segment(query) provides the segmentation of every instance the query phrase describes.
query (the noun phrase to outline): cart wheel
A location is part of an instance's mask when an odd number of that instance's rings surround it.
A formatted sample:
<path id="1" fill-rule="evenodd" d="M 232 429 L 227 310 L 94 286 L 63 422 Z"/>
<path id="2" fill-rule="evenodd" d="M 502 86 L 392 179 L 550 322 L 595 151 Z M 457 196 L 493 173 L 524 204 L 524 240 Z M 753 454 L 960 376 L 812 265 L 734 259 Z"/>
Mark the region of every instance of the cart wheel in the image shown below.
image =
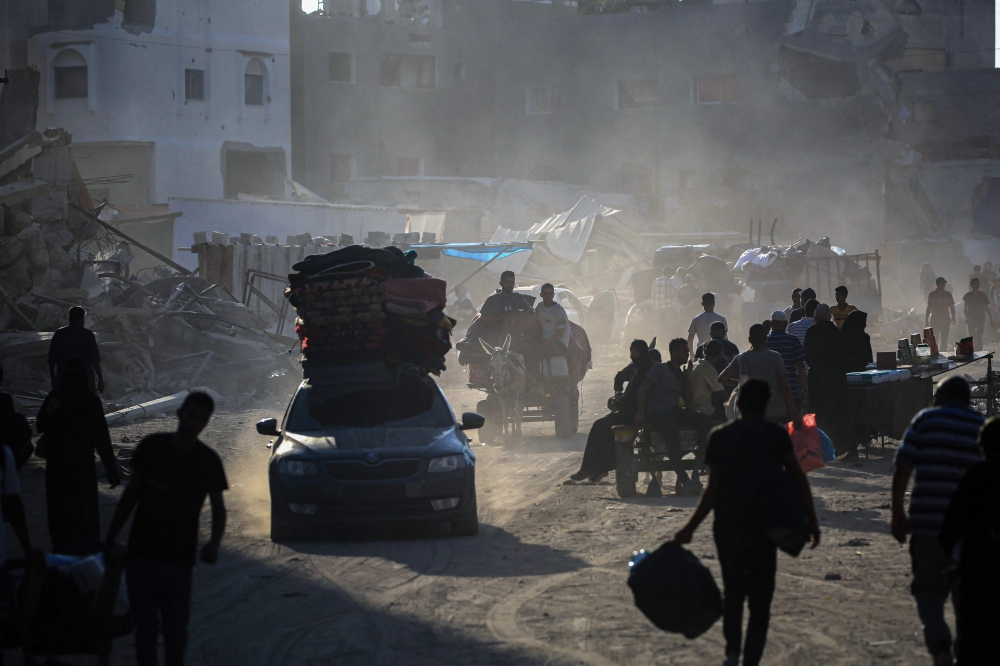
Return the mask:
<path id="1" fill-rule="evenodd" d="M 556 437 L 559 439 L 567 439 L 573 435 L 575 431 L 573 427 L 573 411 L 570 396 L 563 391 L 554 398 L 554 414 Z"/>
<path id="2" fill-rule="evenodd" d="M 633 452 L 632 442 L 621 443 L 616 441 L 616 489 L 620 498 L 636 497 L 636 485 L 638 481 L 639 467 L 639 459 Z"/>

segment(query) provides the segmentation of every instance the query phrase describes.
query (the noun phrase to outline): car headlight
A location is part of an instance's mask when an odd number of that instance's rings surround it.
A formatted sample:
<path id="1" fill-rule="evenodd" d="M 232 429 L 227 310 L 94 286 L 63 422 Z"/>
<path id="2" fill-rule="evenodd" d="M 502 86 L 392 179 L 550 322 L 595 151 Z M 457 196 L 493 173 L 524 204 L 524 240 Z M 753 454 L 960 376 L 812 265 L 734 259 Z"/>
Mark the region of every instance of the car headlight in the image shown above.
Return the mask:
<path id="1" fill-rule="evenodd" d="M 279 465 L 279 470 L 280 474 L 292 476 L 314 476 L 318 475 L 318 468 L 316 464 L 312 462 L 293 460 L 282 460 Z"/>
<path id="2" fill-rule="evenodd" d="M 432 459 L 428 462 L 428 473 L 437 473 L 452 472 L 464 468 L 465 464 L 465 460 L 464 455 L 452 455 Z"/>

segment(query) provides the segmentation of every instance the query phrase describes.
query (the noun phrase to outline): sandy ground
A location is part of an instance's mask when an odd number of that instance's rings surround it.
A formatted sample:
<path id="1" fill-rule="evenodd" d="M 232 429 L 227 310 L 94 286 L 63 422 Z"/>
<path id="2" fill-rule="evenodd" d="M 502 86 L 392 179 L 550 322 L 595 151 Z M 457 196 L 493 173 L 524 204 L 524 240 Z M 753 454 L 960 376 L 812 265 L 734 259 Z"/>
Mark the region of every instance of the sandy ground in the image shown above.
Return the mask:
<path id="1" fill-rule="evenodd" d="M 196 567 L 188 658 L 190 664 L 223 665 L 286 664 L 721 664 L 724 655 L 721 622 L 696 641 L 658 631 L 635 607 L 626 584 L 628 556 L 639 547 L 654 548 L 679 528 L 697 502 L 693 497 L 618 499 L 612 485 L 561 485 L 578 467 L 590 423 L 603 413 L 613 373 L 626 362 L 622 357 L 598 360 L 585 382 L 581 434 L 563 443 L 552 437 L 552 424 L 526 424 L 524 440 L 506 447 L 475 445 L 481 528 L 477 538 L 451 538 L 447 528 L 393 528 L 351 534 L 328 541 L 277 545 L 268 540 L 267 441 L 253 430 L 257 419 L 283 414 L 284 405 L 217 413 L 203 437 L 224 459 L 232 489 L 228 492 L 229 526 L 219 564 Z M 888 535 L 892 447 L 873 449 L 861 468 L 835 463 L 810 475 L 823 530 L 821 547 L 794 559 L 781 555 L 766 664 L 927 664 L 914 603 L 908 592 L 910 558 Z M 33 537 L 47 547 L 43 467 L 32 460 L 22 474 Z M 456 412 L 472 410 L 482 394 L 466 389 L 460 376 L 452 374 L 441 380 Z M 173 420 L 155 419 L 113 429 L 115 444 L 172 427 Z M 704 524 L 690 546 L 720 579 L 709 523 Z M 116 641 L 113 664 L 134 663 L 131 639 Z M 103 487 L 102 496 L 105 528 L 119 493 Z M 94 658 L 66 657 L 65 663 L 91 664 Z M 203 534 L 208 535 L 208 510 L 203 512 Z M 832 572 L 842 580 L 824 580 Z"/>

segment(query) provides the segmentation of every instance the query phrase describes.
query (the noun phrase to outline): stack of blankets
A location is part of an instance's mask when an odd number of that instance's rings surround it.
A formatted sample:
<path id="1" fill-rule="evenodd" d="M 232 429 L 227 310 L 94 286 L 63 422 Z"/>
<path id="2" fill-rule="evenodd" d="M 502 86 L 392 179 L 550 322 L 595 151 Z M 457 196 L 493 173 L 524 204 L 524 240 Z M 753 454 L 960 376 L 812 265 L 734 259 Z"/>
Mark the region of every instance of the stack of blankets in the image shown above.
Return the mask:
<path id="1" fill-rule="evenodd" d="M 327 254 L 311 256 L 294 266 L 285 295 L 297 313 L 296 331 L 302 343 L 302 363 L 308 377 L 324 369 L 335 372 L 335 365 L 354 365 L 381 360 L 389 364 L 413 364 L 437 375 L 445 368 L 444 356 L 451 348 L 450 338 L 455 321 L 444 315 L 447 287 L 446 282 L 428 275 L 414 263 L 416 252 L 405 253 L 394 247 L 381 249 L 351 246 Z"/>

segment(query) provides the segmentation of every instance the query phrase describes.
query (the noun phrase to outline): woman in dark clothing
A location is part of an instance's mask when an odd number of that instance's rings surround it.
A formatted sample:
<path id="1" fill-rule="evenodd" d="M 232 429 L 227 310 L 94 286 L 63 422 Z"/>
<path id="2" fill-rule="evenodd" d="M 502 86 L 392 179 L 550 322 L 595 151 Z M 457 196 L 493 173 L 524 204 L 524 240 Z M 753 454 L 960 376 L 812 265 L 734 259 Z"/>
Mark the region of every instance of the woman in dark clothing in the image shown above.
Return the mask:
<path id="1" fill-rule="evenodd" d="M 46 397 L 37 418 L 37 430 L 45 436 L 46 492 L 49 528 L 53 553 L 84 554 L 99 552 L 102 546 L 99 513 L 99 502 L 94 454 L 96 449 L 113 489 L 120 481 L 100 398 L 87 389 L 86 369 L 81 361 L 71 361 L 66 364 L 60 386 Z"/>
<path id="2" fill-rule="evenodd" d="M 1000 491 L 1000 418 L 992 417 L 981 429 L 979 440 L 986 460 L 973 466 L 964 477 L 950 503 L 939 536 L 946 552 L 955 556 L 958 562 L 956 605 L 957 635 L 955 650 L 957 666 L 988 664 L 1000 664 L 1000 644 L 995 635 L 1000 622 Z"/>
<path id="3" fill-rule="evenodd" d="M 816 414 L 817 424 L 832 440 L 838 455 L 847 453 L 846 461 L 858 460 L 857 444 L 852 437 L 847 421 L 848 401 L 848 387 L 846 377 L 848 362 L 848 353 L 842 333 L 833 322 L 832 312 L 827 304 L 819 304 L 814 315 L 814 324 L 806 331 L 805 342 L 806 361 L 808 366 L 809 409 Z"/>
<path id="4" fill-rule="evenodd" d="M 873 362 L 873 356 L 870 337 L 865 331 L 867 320 L 867 313 L 858 310 L 850 313 L 845 321 L 841 330 L 847 356 L 847 372 L 862 372 L 866 370 L 868 365 Z"/>
<path id="5" fill-rule="evenodd" d="M 573 483 L 588 479 L 592 482 L 598 482 L 611 470 L 616 467 L 616 448 L 612 428 L 617 425 L 632 425 L 637 408 L 637 394 L 648 370 L 653 364 L 650 349 L 644 340 L 634 340 L 630 346 L 630 354 L 634 371 L 623 394 L 617 400 L 617 410 L 595 421 L 590 431 L 580 470 L 571 476 L 567 483 Z"/>

